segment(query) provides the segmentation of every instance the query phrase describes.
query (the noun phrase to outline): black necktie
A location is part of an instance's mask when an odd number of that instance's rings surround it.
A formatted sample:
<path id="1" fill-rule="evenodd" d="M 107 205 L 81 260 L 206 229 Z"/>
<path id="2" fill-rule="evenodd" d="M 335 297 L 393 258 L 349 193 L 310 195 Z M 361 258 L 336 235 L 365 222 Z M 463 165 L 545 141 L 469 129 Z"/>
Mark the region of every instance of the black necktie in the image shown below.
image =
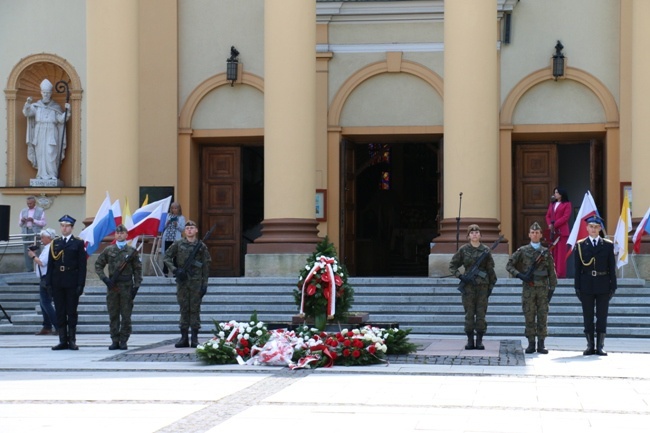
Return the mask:
<path id="1" fill-rule="evenodd" d="M 593 239 L 592 242 L 594 247 L 596 247 L 598 244 L 597 240 L 595 239 Z"/>

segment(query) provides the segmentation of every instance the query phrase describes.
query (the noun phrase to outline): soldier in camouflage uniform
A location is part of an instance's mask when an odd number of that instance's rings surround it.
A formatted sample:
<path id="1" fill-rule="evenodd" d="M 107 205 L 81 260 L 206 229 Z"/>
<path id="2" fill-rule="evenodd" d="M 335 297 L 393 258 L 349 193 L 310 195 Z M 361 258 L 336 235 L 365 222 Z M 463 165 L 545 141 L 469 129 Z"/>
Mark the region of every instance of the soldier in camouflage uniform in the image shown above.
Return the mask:
<path id="1" fill-rule="evenodd" d="M 107 348 L 111 350 L 128 350 L 127 343 L 132 331 L 131 318 L 134 300 L 142 281 L 142 267 L 139 255 L 136 249 L 126 243 L 128 232 L 125 226 L 121 224 L 116 227 L 115 233 L 116 243 L 105 248 L 98 257 L 95 264 L 95 270 L 98 276 L 107 286 L 107 294 L 106 299 L 110 322 L 110 333 L 112 344 Z M 104 269 L 107 265 L 110 278 L 106 276 Z"/>
<path id="2" fill-rule="evenodd" d="M 186 222 L 184 231 L 185 237 L 173 243 L 166 251 L 164 261 L 168 269 L 172 271 L 176 278 L 177 286 L 177 298 L 180 308 L 180 322 L 181 338 L 174 347 L 189 347 L 188 331 L 191 327 L 191 347 L 198 347 L 198 332 L 200 328 L 200 308 L 202 299 L 207 292 L 210 264 L 211 258 L 207 247 L 197 236 L 198 230 L 195 222 L 190 220 Z M 198 243 L 198 250 L 194 256 L 191 263 L 185 267 Z"/>
<path id="3" fill-rule="evenodd" d="M 489 297 L 497 280 L 494 268 L 494 262 L 490 248 L 480 243 L 481 235 L 479 225 L 473 224 L 468 227 L 467 235 L 470 242 L 460 247 L 451 260 L 449 267 L 450 273 L 465 282 L 465 292 L 462 296 L 462 301 L 465 312 L 465 332 L 468 338 L 465 349 L 469 350 L 476 349 L 481 350 L 485 348 L 482 342 L 483 337 L 487 329 L 486 315 Z M 459 268 L 463 266 L 466 273 L 485 250 L 488 254 L 485 260 L 480 263 L 478 275 L 473 279 L 459 272 Z M 476 332 L 476 342 L 474 342 L 474 332 Z"/>
<path id="4" fill-rule="evenodd" d="M 534 221 L 529 230 L 530 244 L 521 247 L 515 251 L 508 261 L 506 268 L 509 273 L 523 281 L 522 306 L 525 318 L 525 335 L 528 340 L 528 347 L 524 350 L 528 354 L 535 353 L 535 337 L 537 337 L 537 352 L 541 354 L 548 354 L 544 341 L 548 334 L 547 325 L 549 304 L 557 284 L 557 278 L 553 258 L 549 250 L 541 245 L 542 229 L 538 223 Z M 532 268 L 532 273 L 528 273 Z"/>

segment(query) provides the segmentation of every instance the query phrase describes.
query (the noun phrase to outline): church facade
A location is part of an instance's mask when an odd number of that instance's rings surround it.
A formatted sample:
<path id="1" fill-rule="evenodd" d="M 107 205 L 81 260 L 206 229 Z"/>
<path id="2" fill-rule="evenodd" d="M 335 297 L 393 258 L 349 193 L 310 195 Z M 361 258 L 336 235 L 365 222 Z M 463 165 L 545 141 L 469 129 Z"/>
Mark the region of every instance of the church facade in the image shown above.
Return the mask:
<path id="1" fill-rule="evenodd" d="M 0 81 L 4 87 L 3 121 L 0 130 L 7 151 L 0 155 L 0 201 L 11 206 L 10 233 L 18 233 L 17 214 L 29 194 L 46 204 L 50 224 L 66 212 L 80 220 L 92 218 L 107 194 L 136 208 L 146 193 L 153 198 L 171 193 L 188 218 L 198 221 L 202 233 L 217 224 L 209 243 L 214 276 L 295 275 L 320 238 L 328 236 L 353 276 L 442 276 L 470 224 L 480 224 L 486 245 L 504 236 L 494 253 L 501 260 L 526 241 L 528 228 L 535 220 L 545 227 L 544 217 L 555 186 L 568 190 L 575 218 L 585 193 L 589 190 L 606 222 L 607 235 L 613 236 L 625 193 L 629 195 L 635 224 L 650 206 L 650 171 L 644 166 L 650 155 L 644 130 L 650 128 L 650 57 L 643 43 L 650 39 L 650 2 L 643 0 L 422 0 L 400 1 L 253 0 L 53 0 L 0 1 Z M 39 186 L 24 142 L 28 123 L 21 111 L 28 97 L 40 99 L 40 84 L 45 77 L 52 83 L 65 82 L 70 92 L 54 92 L 58 105 L 70 104 L 71 117 L 66 126 L 67 144 L 57 186 Z M 636 256 L 641 274 L 648 274 L 644 253 Z"/>

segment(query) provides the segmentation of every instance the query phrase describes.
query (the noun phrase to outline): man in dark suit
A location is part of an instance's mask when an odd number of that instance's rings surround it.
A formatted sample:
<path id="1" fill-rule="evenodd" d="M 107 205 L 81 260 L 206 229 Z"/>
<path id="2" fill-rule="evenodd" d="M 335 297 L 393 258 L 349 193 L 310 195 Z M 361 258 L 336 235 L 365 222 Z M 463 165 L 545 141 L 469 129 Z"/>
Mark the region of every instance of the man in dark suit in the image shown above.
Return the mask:
<path id="1" fill-rule="evenodd" d="M 587 349 L 582 353 L 586 355 L 596 354 L 606 357 L 607 353 L 603 350 L 606 333 L 607 319 L 609 302 L 617 288 L 616 261 L 612 242 L 599 236 L 603 223 L 602 219 L 597 216 L 591 216 L 587 221 L 587 228 L 589 236 L 579 241 L 576 246 L 575 272 L 574 283 L 576 294 L 582 305 L 584 325 L 584 330 L 587 340 Z M 596 313 L 596 324 L 595 329 L 597 340 L 594 340 L 594 308 Z"/>
<path id="2" fill-rule="evenodd" d="M 55 305 L 59 334 L 59 344 L 53 347 L 52 350 L 61 350 L 65 349 L 78 350 L 76 342 L 76 329 L 78 317 L 77 310 L 79 298 L 83 293 L 86 277 L 87 257 L 83 240 L 73 237 L 72 232 L 76 220 L 68 215 L 65 215 L 59 219 L 61 231 L 61 236 L 52 241 L 46 277 L 46 287 L 51 288 Z"/>

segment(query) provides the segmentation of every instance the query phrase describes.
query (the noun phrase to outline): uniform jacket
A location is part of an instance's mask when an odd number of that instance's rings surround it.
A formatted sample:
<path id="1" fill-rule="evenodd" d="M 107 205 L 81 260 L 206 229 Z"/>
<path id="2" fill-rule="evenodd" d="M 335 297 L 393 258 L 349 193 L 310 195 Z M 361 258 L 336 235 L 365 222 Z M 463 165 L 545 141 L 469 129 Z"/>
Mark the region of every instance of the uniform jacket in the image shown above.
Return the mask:
<path id="1" fill-rule="evenodd" d="M 136 249 L 128 245 L 121 249 L 116 245 L 110 245 L 104 249 L 97 259 L 95 265 L 95 271 L 100 279 L 105 276 L 104 268 L 108 265 L 108 277 L 112 279 L 114 275 L 126 260 L 127 264 L 115 282 L 122 283 L 133 284 L 134 287 L 140 287 L 142 280 L 142 266 L 139 255 Z"/>
<path id="2" fill-rule="evenodd" d="M 546 221 L 547 225 L 553 224 L 555 233 L 556 235 L 565 236 L 569 236 L 570 232 L 569 227 L 569 221 L 571 214 L 572 207 L 571 203 L 567 201 L 568 202 L 561 202 L 555 210 L 555 203 L 550 203 L 546 215 Z"/>
<path id="3" fill-rule="evenodd" d="M 67 288 L 85 287 L 87 261 L 87 257 L 83 240 L 82 240 L 71 235 L 70 240 L 64 244 L 64 238 L 58 237 L 51 242 L 50 253 L 46 277 L 47 286 Z"/>
<path id="4" fill-rule="evenodd" d="M 612 242 L 606 239 L 599 238 L 599 243 L 595 248 L 588 237 L 577 242 L 575 254 L 575 274 L 574 281 L 575 289 L 580 291 L 585 294 L 603 294 L 608 293 L 617 289 L 616 267 L 616 261 Z"/>
<path id="5" fill-rule="evenodd" d="M 512 275 L 515 276 L 519 273 L 525 274 L 537 260 L 540 254 L 545 254 L 544 258 L 536 265 L 533 274 L 534 281 L 532 286 L 547 287 L 555 288 L 557 285 L 557 278 L 553 259 L 548 249 L 542 246 L 537 251 L 529 244 L 518 248 L 509 259 L 506 266 L 507 271 Z M 529 286 L 529 283 L 523 282 L 524 286 Z"/>
<path id="6" fill-rule="evenodd" d="M 460 275 L 459 267 L 464 266 L 464 272 L 468 272 L 484 251 L 488 250 L 488 254 L 479 267 L 479 274 L 475 280 L 476 285 L 485 284 L 491 286 L 495 286 L 497 279 L 494 269 L 494 261 L 489 247 L 482 244 L 477 247 L 473 247 L 469 242 L 459 248 L 452 258 L 449 266 L 449 270 L 451 274 L 457 277 Z"/>
<path id="7" fill-rule="evenodd" d="M 189 258 L 197 243 L 190 243 L 185 237 L 180 240 L 175 241 L 165 253 L 164 261 L 168 268 L 173 272 L 177 269 L 182 269 Z M 194 258 L 193 262 L 189 267 L 188 273 L 189 275 L 189 281 L 196 282 L 200 282 L 205 286 L 208 282 L 211 258 L 207 246 L 201 240 L 197 240 L 201 245 Z M 174 266 L 174 256 L 178 267 Z"/>

